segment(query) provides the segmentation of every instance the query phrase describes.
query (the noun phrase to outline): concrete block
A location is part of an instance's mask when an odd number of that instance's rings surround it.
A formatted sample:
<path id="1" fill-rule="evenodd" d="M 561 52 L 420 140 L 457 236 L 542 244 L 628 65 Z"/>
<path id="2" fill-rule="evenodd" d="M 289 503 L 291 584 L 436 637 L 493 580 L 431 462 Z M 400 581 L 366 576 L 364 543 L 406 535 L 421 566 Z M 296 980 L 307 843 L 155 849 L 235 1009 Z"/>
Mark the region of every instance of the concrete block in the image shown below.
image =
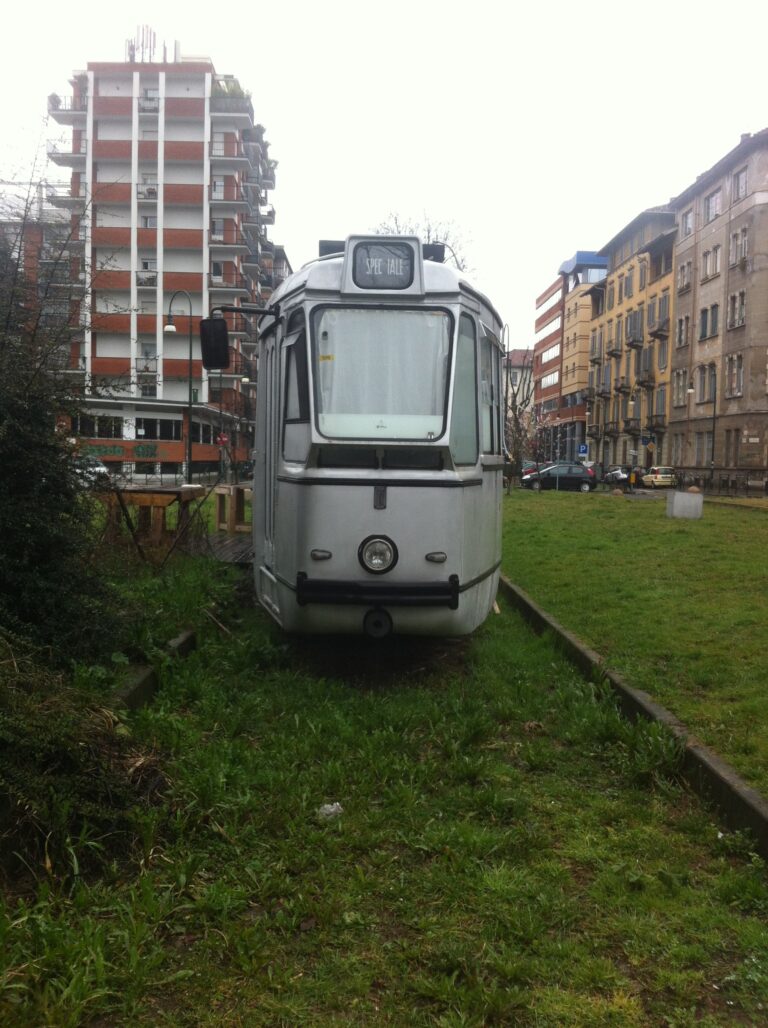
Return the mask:
<path id="1" fill-rule="evenodd" d="M 681 492 L 672 489 L 667 495 L 667 516 L 672 517 L 694 519 L 701 519 L 703 512 L 703 493 Z"/>

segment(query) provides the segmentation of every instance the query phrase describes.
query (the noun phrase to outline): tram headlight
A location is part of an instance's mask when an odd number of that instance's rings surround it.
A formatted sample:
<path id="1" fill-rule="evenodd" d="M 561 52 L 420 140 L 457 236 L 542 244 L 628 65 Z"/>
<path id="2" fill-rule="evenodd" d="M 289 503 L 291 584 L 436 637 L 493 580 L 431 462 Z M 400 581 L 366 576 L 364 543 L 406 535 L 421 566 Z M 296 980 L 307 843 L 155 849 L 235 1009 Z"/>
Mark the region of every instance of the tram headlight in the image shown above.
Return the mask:
<path id="1" fill-rule="evenodd" d="M 373 574 L 383 574 L 389 571 L 396 565 L 398 558 L 398 551 L 393 541 L 383 536 L 370 536 L 361 542 L 358 552 L 358 559 L 365 570 Z"/>

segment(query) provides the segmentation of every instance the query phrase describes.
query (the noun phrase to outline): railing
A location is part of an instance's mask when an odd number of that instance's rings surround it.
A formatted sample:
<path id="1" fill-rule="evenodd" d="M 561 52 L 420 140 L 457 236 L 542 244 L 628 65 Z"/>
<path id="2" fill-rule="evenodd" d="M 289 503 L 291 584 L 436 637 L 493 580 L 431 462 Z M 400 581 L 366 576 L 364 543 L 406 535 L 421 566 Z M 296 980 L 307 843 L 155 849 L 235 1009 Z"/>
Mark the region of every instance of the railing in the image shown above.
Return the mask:
<path id="1" fill-rule="evenodd" d="M 239 291 L 250 292 L 250 281 L 245 277 L 238 274 L 230 274 L 226 276 L 216 277 L 209 273 L 208 278 L 208 285 L 211 290 L 235 290 Z"/>
<path id="2" fill-rule="evenodd" d="M 141 270 L 136 272 L 136 283 L 138 287 L 156 287 L 158 279 L 157 271 Z"/>
<path id="3" fill-rule="evenodd" d="M 636 435 L 640 434 L 640 418 L 624 418 L 624 431 L 629 434 Z"/>
<path id="4" fill-rule="evenodd" d="M 56 94 L 51 94 L 48 99 L 48 109 L 49 113 L 72 111 L 70 112 L 87 112 L 87 97 L 60 97 Z"/>
<path id="5" fill-rule="evenodd" d="M 144 183 L 142 184 L 137 184 L 137 197 L 140 199 L 156 200 L 158 196 L 158 183 Z"/>

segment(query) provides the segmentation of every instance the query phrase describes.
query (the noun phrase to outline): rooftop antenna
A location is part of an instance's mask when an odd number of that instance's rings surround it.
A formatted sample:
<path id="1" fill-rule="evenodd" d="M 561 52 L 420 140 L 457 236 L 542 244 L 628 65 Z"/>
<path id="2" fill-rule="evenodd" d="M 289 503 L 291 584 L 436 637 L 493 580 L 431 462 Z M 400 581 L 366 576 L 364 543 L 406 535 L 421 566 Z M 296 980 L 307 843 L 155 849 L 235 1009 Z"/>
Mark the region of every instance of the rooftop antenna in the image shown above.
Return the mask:
<path id="1" fill-rule="evenodd" d="M 156 45 L 156 34 L 148 25 L 143 26 L 138 26 L 135 37 L 126 41 L 126 52 L 127 60 L 132 63 L 137 61 L 153 63 Z"/>

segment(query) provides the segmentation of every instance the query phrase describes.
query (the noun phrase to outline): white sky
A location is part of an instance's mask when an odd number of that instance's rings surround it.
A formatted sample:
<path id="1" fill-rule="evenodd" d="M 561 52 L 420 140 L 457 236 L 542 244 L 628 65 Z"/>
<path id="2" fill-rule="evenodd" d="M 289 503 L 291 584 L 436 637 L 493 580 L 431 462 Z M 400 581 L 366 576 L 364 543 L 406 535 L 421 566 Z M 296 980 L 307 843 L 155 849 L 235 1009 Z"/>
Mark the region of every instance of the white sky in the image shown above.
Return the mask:
<path id="1" fill-rule="evenodd" d="M 92 61 L 124 61 L 126 41 L 145 23 L 157 33 L 156 61 L 179 40 L 182 54 L 211 57 L 217 72 L 234 74 L 252 94 L 255 118 L 266 126 L 272 157 L 280 161 L 272 200 L 278 215 L 270 236 L 285 246 L 294 269 L 317 254 L 317 240 L 371 230 L 392 212 L 404 219 L 451 223 L 478 286 L 491 298 L 510 328 L 510 346 L 532 346 L 535 298 L 552 282 L 561 263 L 580 249 L 599 249 L 644 208 L 667 202 L 738 143 L 741 134 L 768 127 L 767 59 L 768 2 L 745 0 L 731 7 L 707 0 L 646 0 L 640 5 L 564 2 L 504 4 L 504 0 L 390 0 L 377 4 L 344 0 L 272 0 L 235 5 L 195 5 L 166 0 L 107 8 L 90 0 L 74 4 L 23 5 L 4 12 L 4 51 L 0 69 L 4 147 L 0 151 L 0 179 L 26 179 L 44 173 L 45 140 L 59 137 L 60 126 L 45 123 L 47 94 L 71 95 L 70 75 Z M 51 166 L 49 181 L 65 181 L 68 170 Z"/>

